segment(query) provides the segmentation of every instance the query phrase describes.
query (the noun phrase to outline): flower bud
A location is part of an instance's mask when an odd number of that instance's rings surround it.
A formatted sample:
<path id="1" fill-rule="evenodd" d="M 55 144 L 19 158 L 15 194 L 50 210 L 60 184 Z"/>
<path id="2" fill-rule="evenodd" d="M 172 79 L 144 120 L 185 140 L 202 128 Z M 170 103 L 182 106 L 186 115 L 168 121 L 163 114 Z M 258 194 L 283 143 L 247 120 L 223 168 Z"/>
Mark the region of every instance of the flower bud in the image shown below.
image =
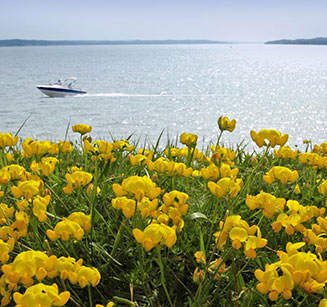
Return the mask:
<path id="1" fill-rule="evenodd" d="M 205 275 L 203 270 L 199 270 L 199 268 L 196 268 L 193 274 L 193 281 L 196 283 L 201 283 L 204 279 L 204 275 Z"/>

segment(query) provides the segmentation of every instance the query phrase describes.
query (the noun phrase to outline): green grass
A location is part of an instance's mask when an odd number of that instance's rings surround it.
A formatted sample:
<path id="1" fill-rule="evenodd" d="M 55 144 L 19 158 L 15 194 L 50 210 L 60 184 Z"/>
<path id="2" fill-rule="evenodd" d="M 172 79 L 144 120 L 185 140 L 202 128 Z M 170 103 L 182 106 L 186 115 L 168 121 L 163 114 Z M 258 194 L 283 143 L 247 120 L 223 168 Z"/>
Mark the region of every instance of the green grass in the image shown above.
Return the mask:
<path id="1" fill-rule="evenodd" d="M 304 238 L 303 234 L 297 231 L 292 235 L 287 235 L 283 229 L 275 234 L 271 227 L 277 216 L 271 219 L 264 217 L 261 210 L 250 210 L 245 203 L 247 195 L 257 195 L 262 190 L 275 196 L 299 201 L 300 205 L 324 207 L 324 196 L 318 192 L 319 178 L 326 178 L 326 169 L 314 169 L 306 164 L 301 164 L 298 159 L 276 159 L 271 149 L 261 152 L 246 152 L 242 144 L 235 149 L 236 155 L 232 168 L 240 169 L 237 177 L 243 180 L 244 186 L 235 198 L 223 197 L 219 198 L 211 193 L 208 188 L 208 180 L 200 176 L 186 177 L 150 170 L 144 162 L 139 165 L 131 165 L 129 155 L 136 155 L 138 150 L 144 148 L 139 141 L 133 150 L 127 152 L 126 147 L 112 151 L 116 161 L 92 160 L 92 153 L 83 153 L 79 144 L 73 144 L 73 151 L 69 153 L 34 155 L 29 158 L 22 157 L 20 146 L 3 149 L 1 167 L 7 164 L 18 164 L 31 173 L 30 166 L 33 160 L 40 162 L 42 157 L 55 156 L 60 160 L 52 174 L 48 176 L 39 175 L 44 184 L 41 196 L 47 188 L 50 192 L 51 200 L 47 210 L 47 220 L 41 224 L 31 210 L 27 211 L 30 217 L 27 236 L 20 238 L 11 252 L 8 264 L 20 253 L 29 249 L 43 251 L 51 255 L 82 258 L 85 266 L 97 268 L 101 275 L 101 282 L 95 287 L 82 288 L 58 277 L 53 279 L 45 278 L 42 282 L 46 284 L 56 283 L 61 291 L 68 290 L 71 294 L 71 299 L 66 306 L 93 306 L 113 301 L 118 306 L 285 306 L 317 306 L 319 302 L 326 294 L 324 289 L 319 293 L 306 293 L 299 285 L 295 288 L 291 299 L 286 300 L 280 295 L 277 301 L 273 302 L 268 299 L 268 295 L 260 293 L 255 289 L 258 282 L 254 275 L 256 269 L 264 270 L 266 264 L 270 264 L 279 260 L 276 251 L 285 249 L 287 242 L 302 242 Z M 132 232 L 134 228 L 144 229 L 152 218 L 143 219 L 138 210 L 131 219 L 126 219 L 121 210 L 114 209 L 111 204 L 112 199 L 116 197 L 112 189 L 113 183 L 121 184 L 124 179 L 135 175 L 153 177 L 155 184 L 164 191 L 158 198 L 160 207 L 163 203 L 162 197 L 165 192 L 176 190 L 189 194 L 187 214 L 183 218 L 184 226 L 181 232 L 177 234 L 177 241 L 170 249 L 164 245 L 159 245 L 147 252 L 135 239 Z M 249 258 L 244 255 L 243 248 L 235 251 L 229 238 L 222 249 L 217 248 L 214 235 L 219 229 L 219 223 L 225 221 L 230 215 L 240 215 L 250 226 L 259 225 L 263 237 L 268 241 L 266 247 L 258 249 L 256 258 Z M 81 241 L 75 239 L 51 241 L 46 237 L 46 231 L 53 228 L 63 218 L 78 210 L 91 215 L 91 231 L 86 233 Z M 62 191 L 67 184 L 65 176 L 68 169 L 73 166 L 79 167 L 93 175 L 93 192 L 87 193 L 87 186 L 75 190 L 69 196 Z M 210 166 L 208 161 L 190 160 L 190 156 L 174 157 L 170 154 L 172 141 L 160 148 L 161 134 L 158 138 L 158 142 L 146 149 L 154 151 L 153 161 L 163 157 L 175 162 L 182 162 L 196 170 Z M 285 166 L 300 173 L 297 182 L 283 185 L 277 182 L 269 185 L 263 181 L 263 176 L 274 166 Z M 1 202 L 14 207 L 17 212 L 16 200 L 10 191 L 11 187 L 19 183 L 11 180 L 8 185 L 2 184 L 3 195 Z M 219 274 L 218 280 L 208 272 L 209 262 L 222 258 L 226 270 Z M 193 281 L 193 272 L 197 268 L 204 270 L 204 279 L 199 284 Z M 194 253 L 200 249 L 205 253 L 207 264 L 196 263 Z M 4 156 L 8 152 L 13 153 L 15 161 L 9 163 Z M 16 291 L 24 294 L 26 287 L 19 283 Z M 297 183 L 301 186 L 301 194 L 294 194 L 294 188 Z M 315 252 L 314 246 L 308 244 L 302 250 Z M 303 224 L 308 228 L 317 220 L 313 219 Z M 15 221 L 14 216 L 5 223 L 9 225 Z M 206 148 L 204 151 L 210 159 L 210 149 Z M 96 187 L 101 189 L 101 193 L 96 194 Z M 325 250 L 321 258 L 326 259 Z M 14 306 L 13 300 L 8 306 Z"/>

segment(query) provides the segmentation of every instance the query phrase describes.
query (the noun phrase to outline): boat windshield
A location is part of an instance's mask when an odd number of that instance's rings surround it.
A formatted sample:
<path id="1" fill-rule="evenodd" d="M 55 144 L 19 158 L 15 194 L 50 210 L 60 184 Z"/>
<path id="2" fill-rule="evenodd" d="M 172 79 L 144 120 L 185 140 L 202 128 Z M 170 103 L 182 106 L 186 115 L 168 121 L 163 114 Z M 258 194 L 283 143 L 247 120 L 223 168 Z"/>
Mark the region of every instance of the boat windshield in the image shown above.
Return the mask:
<path id="1" fill-rule="evenodd" d="M 72 78 L 68 78 L 64 80 L 64 86 L 66 86 L 70 88 L 72 88 L 72 87 L 77 80 L 77 78 L 71 77 Z"/>

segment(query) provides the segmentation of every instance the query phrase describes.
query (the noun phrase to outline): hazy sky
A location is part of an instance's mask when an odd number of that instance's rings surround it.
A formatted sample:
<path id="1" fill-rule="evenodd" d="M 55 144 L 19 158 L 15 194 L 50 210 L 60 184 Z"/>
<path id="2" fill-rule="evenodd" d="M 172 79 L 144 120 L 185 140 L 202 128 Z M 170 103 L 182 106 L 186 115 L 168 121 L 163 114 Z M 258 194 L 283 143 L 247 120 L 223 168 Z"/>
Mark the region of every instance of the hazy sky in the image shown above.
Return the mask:
<path id="1" fill-rule="evenodd" d="M 284 38 L 308 38 L 322 36 L 327 36 L 327 0 L 160 0 L 57 0 L 0 0 L 0 39 L 19 38 L 25 39 L 106 40 L 151 39 L 203 39 L 235 41 L 263 41 Z"/>

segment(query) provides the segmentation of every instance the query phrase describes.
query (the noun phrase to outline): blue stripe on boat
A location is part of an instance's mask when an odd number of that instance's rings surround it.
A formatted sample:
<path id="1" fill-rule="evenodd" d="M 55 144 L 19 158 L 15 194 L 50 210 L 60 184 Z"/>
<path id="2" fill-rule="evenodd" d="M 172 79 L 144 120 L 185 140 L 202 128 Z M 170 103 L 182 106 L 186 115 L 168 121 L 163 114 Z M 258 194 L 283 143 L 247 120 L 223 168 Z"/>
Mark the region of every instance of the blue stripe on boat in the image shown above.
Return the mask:
<path id="1" fill-rule="evenodd" d="M 41 89 L 42 89 L 50 91 L 63 92 L 72 93 L 81 94 L 85 94 L 88 92 L 78 90 L 70 89 L 57 88 L 49 87 L 45 87 L 41 86 L 36 88 Z"/>

